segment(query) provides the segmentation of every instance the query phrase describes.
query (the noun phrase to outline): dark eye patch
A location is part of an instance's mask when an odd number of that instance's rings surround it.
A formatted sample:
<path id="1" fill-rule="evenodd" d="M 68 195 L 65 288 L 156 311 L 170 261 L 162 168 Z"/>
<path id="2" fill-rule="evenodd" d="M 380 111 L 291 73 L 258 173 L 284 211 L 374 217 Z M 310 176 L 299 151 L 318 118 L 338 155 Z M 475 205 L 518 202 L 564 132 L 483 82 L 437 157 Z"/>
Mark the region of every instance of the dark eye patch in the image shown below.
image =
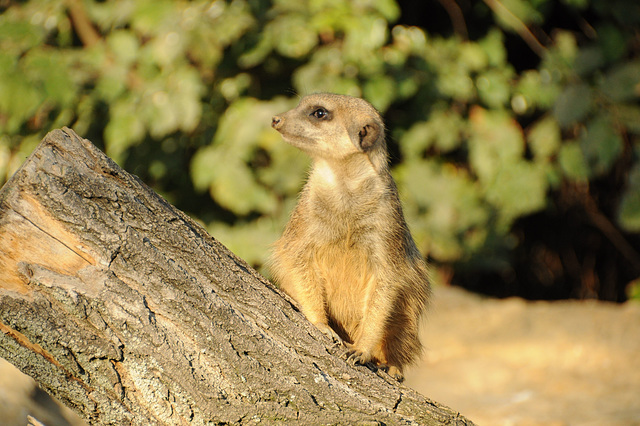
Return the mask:
<path id="1" fill-rule="evenodd" d="M 329 111 L 322 107 L 315 107 L 310 115 L 320 120 L 327 119 L 329 116 Z"/>

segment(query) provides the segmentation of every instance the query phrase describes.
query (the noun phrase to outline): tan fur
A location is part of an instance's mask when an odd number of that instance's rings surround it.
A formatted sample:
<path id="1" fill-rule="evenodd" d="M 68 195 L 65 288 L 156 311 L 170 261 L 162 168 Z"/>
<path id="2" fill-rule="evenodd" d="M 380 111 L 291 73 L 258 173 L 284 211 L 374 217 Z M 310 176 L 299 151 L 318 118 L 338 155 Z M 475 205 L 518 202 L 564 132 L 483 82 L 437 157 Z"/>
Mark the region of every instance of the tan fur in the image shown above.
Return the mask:
<path id="1" fill-rule="evenodd" d="M 373 363 L 388 368 L 389 373 L 401 380 L 403 368 L 419 356 L 421 349 L 418 333 L 419 321 L 429 298 L 429 285 L 427 267 L 415 245 L 405 222 L 395 184 L 389 172 L 383 122 L 378 112 L 366 101 L 353 97 L 331 94 L 315 94 L 304 97 L 296 108 L 273 118 L 272 125 L 286 141 L 309 154 L 313 160 L 313 166 L 298 203 L 282 236 L 276 243 L 270 265 L 273 276 L 282 288 L 298 302 L 307 318 L 325 333 L 344 342 L 349 349 L 349 360 L 361 364 Z"/>

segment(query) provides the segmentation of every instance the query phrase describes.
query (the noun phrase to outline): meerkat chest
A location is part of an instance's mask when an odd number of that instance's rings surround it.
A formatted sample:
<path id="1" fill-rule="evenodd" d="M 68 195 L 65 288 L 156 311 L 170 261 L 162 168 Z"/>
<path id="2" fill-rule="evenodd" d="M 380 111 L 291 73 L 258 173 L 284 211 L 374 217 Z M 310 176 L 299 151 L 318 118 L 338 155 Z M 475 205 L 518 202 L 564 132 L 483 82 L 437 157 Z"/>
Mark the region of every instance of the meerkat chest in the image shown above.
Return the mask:
<path id="1" fill-rule="evenodd" d="M 357 230 L 370 228 L 369 224 L 375 221 L 375 217 L 385 208 L 381 197 L 384 193 L 384 188 L 380 181 L 379 177 L 371 173 L 368 169 L 351 171 L 350 173 L 343 171 L 339 173 L 332 167 L 326 163 L 321 162 L 314 168 L 309 181 L 309 203 L 314 220 L 318 221 L 320 226 L 334 230 L 342 230 L 346 233 L 352 233 Z"/>
<path id="2" fill-rule="evenodd" d="M 311 215 L 308 221 L 308 235 L 319 250 L 336 251 L 345 255 L 349 253 L 356 258 L 362 256 L 361 251 L 367 252 L 375 245 L 375 241 L 383 231 L 382 225 L 378 219 L 377 206 L 368 206 L 356 205 L 350 201 L 338 200 L 328 200 L 320 197 L 312 204 Z M 351 208 L 347 207 L 350 204 L 354 204 Z"/>

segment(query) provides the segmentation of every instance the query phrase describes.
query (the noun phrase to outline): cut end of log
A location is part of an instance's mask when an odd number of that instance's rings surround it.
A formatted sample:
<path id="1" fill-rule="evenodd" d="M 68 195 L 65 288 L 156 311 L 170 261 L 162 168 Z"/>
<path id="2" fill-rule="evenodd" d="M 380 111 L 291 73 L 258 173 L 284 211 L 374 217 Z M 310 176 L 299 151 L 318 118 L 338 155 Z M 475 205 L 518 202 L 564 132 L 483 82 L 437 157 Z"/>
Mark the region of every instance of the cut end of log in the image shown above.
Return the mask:
<path id="1" fill-rule="evenodd" d="M 19 267 L 19 263 L 28 264 L 38 264 L 50 270 L 66 275 L 75 275 L 79 269 L 89 265 L 95 265 L 95 259 L 89 254 L 89 250 L 72 234 L 66 230 L 63 224 L 51 216 L 39 203 L 36 199 L 26 194 L 17 197 L 9 195 L 0 206 L 0 260 L 0 270 L 2 275 L 0 281 L 0 288 L 4 290 L 16 291 L 22 294 L 28 294 L 31 290 L 29 285 L 30 279 L 27 269 Z"/>

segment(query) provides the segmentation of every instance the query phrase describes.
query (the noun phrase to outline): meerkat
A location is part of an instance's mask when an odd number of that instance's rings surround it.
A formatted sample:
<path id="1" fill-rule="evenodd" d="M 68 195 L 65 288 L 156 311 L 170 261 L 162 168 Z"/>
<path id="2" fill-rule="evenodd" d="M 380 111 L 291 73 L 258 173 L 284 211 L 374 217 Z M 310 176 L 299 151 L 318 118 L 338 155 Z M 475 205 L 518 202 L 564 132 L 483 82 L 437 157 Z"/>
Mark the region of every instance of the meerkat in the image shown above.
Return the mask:
<path id="1" fill-rule="evenodd" d="M 403 368 L 417 359 L 422 349 L 419 337 L 419 323 L 429 299 L 430 289 L 427 266 L 415 244 L 405 221 L 395 182 L 390 175 L 383 120 L 375 108 L 365 100 L 343 95 L 322 93 L 305 96 L 296 108 L 272 118 L 272 127 L 280 133 L 285 141 L 306 153 L 312 158 L 312 168 L 295 208 L 281 238 L 275 243 L 270 265 L 272 275 L 281 288 L 298 302 L 305 317 L 323 332 L 347 347 L 346 358 L 351 363 L 381 367 L 398 380 L 403 380 Z"/>

